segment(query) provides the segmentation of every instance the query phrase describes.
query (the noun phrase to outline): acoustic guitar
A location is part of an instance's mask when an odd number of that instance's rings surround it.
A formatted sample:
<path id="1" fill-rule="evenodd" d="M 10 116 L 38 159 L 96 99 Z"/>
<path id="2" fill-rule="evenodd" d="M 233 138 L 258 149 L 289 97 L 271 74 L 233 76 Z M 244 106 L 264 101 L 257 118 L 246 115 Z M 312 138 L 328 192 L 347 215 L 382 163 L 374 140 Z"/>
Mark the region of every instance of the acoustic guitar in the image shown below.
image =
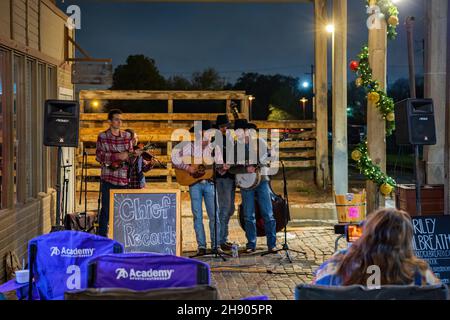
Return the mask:
<path id="1" fill-rule="evenodd" d="M 197 170 L 192 174 L 185 170 L 181 169 L 175 168 L 175 173 L 177 181 L 180 185 L 185 186 L 190 186 L 202 180 L 212 179 L 214 174 L 212 165 L 202 164 L 194 164 L 200 161 L 192 161 L 190 157 L 186 158 L 183 158 L 183 163 L 189 163 Z"/>

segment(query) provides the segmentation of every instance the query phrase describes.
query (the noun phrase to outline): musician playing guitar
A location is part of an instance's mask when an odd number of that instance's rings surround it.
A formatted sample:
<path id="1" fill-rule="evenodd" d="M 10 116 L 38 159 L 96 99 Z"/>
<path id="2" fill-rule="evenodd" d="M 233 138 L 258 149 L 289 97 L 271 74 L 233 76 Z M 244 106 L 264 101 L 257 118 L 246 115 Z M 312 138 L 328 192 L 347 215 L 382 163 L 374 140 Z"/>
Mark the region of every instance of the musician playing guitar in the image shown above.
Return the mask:
<path id="1" fill-rule="evenodd" d="M 265 231 L 267 239 L 268 252 L 276 252 L 276 221 L 274 217 L 271 198 L 270 194 L 269 177 L 266 170 L 262 170 L 261 181 L 256 187 L 249 189 L 241 189 L 242 202 L 243 206 L 246 238 L 247 238 L 246 251 L 248 253 L 254 252 L 256 249 L 257 234 L 256 229 L 255 204 L 255 194 L 259 205 L 261 214 L 264 220 Z M 245 140 L 245 160 L 250 160 L 250 148 L 255 145 L 261 148 L 265 147 L 263 139 L 259 139 L 250 145 L 250 139 L 254 139 L 250 135 L 250 130 L 256 130 L 256 125 L 249 123 L 244 119 L 239 119 L 235 121 L 235 130 L 238 137 L 237 148 L 239 152 L 238 144 Z M 238 165 L 230 169 L 230 172 L 235 174 L 248 173 L 255 173 L 257 166 L 261 166 L 261 160 L 258 150 L 253 150 L 256 158 L 254 163 L 247 161 L 246 165 Z M 236 157 L 241 158 L 239 154 Z"/>
<path id="2" fill-rule="evenodd" d="M 138 156 L 142 155 L 140 150 L 134 152 L 133 148 L 132 137 L 128 132 L 121 130 L 122 120 L 122 111 L 115 109 L 108 112 L 109 129 L 99 134 L 96 146 L 96 159 L 101 165 L 101 210 L 98 217 L 99 225 L 98 235 L 107 236 L 109 216 L 109 201 L 111 189 L 122 189 L 127 188 L 129 182 L 128 175 L 128 167 L 129 154 L 133 152 Z"/>
<path id="3" fill-rule="evenodd" d="M 188 172 L 192 177 L 198 177 L 195 183 L 189 185 L 189 190 L 191 201 L 191 208 L 194 220 L 194 228 L 198 247 L 197 256 L 206 255 L 206 237 L 203 222 L 202 200 L 204 200 L 209 220 L 209 225 L 212 250 L 221 251 L 218 244 L 220 231 L 220 223 L 217 209 L 215 213 L 214 194 L 214 184 L 209 175 L 205 175 L 205 179 L 202 179 L 202 174 L 199 170 L 199 166 L 186 163 L 185 159 L 204 159 L 205 151 L 208 147 L 212 151 L 212 145 L 209 138 L 205 136 L 206 131 L 212 128 L 212 124 L 208 119 L 201 122 L 201 131 L 195 133 L 195 139 L 202 141 L 202 148 L 196 148 L 192 142 L 185 143 L 181 150 L 177 150 L 178 144 L 172 153 L 172 163 L 174 168 Z M 214 162 L 221 164 L 223 163 L 222 155 L 219 149 L 215 149 L 214 158 Z M 217 224 L 218 235 L 215 235 L 215 220 Z M 189 132 L 194 132 L 194 126 Z M 205 153 L 212 154 L 212 152 Z"/>

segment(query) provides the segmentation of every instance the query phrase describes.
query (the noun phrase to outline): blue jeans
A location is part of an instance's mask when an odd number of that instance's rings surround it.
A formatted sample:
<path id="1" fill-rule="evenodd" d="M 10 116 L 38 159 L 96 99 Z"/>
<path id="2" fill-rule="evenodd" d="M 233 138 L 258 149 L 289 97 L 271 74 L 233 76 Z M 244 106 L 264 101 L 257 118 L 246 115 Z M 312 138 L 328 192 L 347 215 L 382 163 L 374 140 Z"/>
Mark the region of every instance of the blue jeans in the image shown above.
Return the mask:
<path id="1" fill-rule="evenodd" d="M 98 235 L 106 237 L 108 232 L 109 215 L 110 201 L 110 189 L 124 189 L 128 186 L 117 186 L 105 181 L 101 181 L 101 209 L 99 219 L 99 226 Z"/>
<path id="2" fill-rule="evenodd" d="M 217 178 L 216 181 L 216 185 L 218 198 L 220 225 L 220 231 L 219 244 L 225 244 L 228 240 L 228 229 L 229 221 L 235 210 L 235 192 L 236 188 L 234 179 L 228 178 Z"/>
<path id="3" fill-rule="evenodd" d="M 203 221 L 202 198 L 204 200 L 209 220 L 211 243 L 212 248 L 217 248 L 218 237 L 215 236 L 215 220 L 217 223 L 217 233 L 220 233 L 220 221 L 217 212 L 214 212 L 214 186 L 212 182 L 206 181 L 202 181 L 189 187 L 189 189 L 191 200 L 191 209 L 193 214 L 194 226 L 198 248 L 202 248 L 206 249 L 206 238 Z"/>
<path id="4" fill-rule="evenodd" d="M 259 186 L 252 190 L 241 190 L 244 215 L 245 227 L 247 242 L 247 248 L 254 249 L 256 248 L 256 239 L 257 241 L 255 210 L 255 192 L 258 201 L 261 214 L 264 220 L 265 230 L 268 248 L 271 249 L 276 246 L 276 221 L 273 214 L 272 203 L 270 195 L 269 181 L 262 181 Z"/>

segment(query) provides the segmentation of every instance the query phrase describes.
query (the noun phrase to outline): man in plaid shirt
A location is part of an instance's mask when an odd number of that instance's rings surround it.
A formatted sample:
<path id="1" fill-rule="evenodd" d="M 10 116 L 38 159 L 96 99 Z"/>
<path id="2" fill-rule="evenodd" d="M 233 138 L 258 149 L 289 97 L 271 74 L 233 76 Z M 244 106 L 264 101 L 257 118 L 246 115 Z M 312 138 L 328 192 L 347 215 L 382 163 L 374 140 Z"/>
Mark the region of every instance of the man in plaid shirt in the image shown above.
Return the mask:
<path id="1" fill-rule="evenodd" d="M 102 236 L 107 236 L 108 229 L 109 215 L 110 189 L 126 189 L 129 183 L 128 172 L 129 167 L 128 162 L 129 158 L 129 154 L 133 152 L 132 137 L 128 132 L 120 130 L 122 122 L 121 116 L 122 112 L 115 108 L 108 113 L 108 119 L 110 123 L 110 128 L 99 134 L 96 146 L 96 159 L 101 165 L 101 194 L 102 198 L 101 209 L 99 217 L 99 229 L 98 234 Z M 138 157 L 142 151 L 135 151 Z"/>

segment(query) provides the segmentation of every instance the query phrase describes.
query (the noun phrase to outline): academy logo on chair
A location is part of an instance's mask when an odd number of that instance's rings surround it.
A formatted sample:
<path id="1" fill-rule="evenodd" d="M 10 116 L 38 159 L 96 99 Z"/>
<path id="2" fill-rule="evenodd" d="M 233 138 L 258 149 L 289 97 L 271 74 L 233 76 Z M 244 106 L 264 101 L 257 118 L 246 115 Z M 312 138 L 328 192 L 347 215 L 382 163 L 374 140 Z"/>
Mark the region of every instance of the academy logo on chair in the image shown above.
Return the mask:
<path id="1" fill-rule="evenodd" d="M 61 248 L 54 246 L 50 248 L 50 257 L 57 256 L 72 258 L 82 258 L 89 257 L 93 256 L 95 249 L 96 248 L 69 248 L 63 247 Z"/>
<path id="2" fill-rule="evenodd" d="M 174 272 L 174 269 L 168 269 L 156 270 L 152 269 L 146 270 L 136 270 L 133 268 L 128 271 L 124 268 L 117 268 L 115 271 L 117 280 L 122 279 L 134 280 L 139 281 L 159 281 L 170 280 Z"/>

